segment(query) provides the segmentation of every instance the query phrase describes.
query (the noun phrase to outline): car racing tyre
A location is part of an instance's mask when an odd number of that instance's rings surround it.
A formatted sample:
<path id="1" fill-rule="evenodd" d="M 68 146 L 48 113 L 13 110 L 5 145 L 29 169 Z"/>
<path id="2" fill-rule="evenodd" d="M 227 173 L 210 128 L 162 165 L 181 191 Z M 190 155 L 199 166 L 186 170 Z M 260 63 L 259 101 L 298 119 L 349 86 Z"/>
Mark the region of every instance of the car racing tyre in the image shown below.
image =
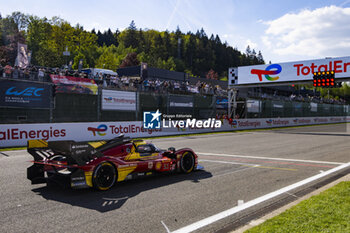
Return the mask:
<path id="1" fill-rule="evenodd" d="M 108 162 L 101 162 L 95 169 L 93 173 L 93 178 L 92 176 L 93 184 L 94 188 L 100 190 L 104 191 L 109 189 L 115 184 L 117 175 L 115 167 L 110 163 Z"/>
<path id="2" fill-rule="evenodd" d="M 195 162 L 195 158 L 193 154 L 189 152 L 185 152 L 182 156 L 180 162 L 180 167 L 182 172 L 185 173 L 189 173 L 193 171 L 194 170 Z"/>

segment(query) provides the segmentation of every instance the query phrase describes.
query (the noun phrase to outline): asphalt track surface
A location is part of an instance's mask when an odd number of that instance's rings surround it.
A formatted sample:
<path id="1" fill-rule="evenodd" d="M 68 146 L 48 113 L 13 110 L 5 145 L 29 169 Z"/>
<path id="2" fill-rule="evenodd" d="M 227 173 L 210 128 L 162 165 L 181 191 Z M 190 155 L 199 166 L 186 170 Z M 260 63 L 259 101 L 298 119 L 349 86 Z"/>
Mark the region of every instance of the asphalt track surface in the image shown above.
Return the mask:
<path id="1" fill-rule="evenodd" d="M 32 186 L 26 178 L 26 169 L 30 164 L 31 157 L 24 151 L 16 151 L 0 152 L 0 232 L 166 232 L 186 229 L 185 227 L 234 207 L 243 202 L 247 202 L 349 162 L 350 143 L 350 123 L 330 125 L 258 131 L 154 139 L 150 140 L 162 149 L 172 146 L 176 148 L 189 147 L 195 150 L 199 155 L 200 164 L 204 166 L 205 170 L 186 175 L 182 174 L 164 175 L 119 183 L 109 191 L 101 192 L 90 189 L 80 190 L 64 190 L 53 187 L 47 187 L 42 184 Z M 264 211 L 271 211 L 275 205 L 281 205 L 317 188 L 329 179 L 341 175 L 338 171 L 337 173 L 285 193 L 262 203 L 199 228 L 195 232 L 223 232 L 231 230 L 258 216 Z"/>

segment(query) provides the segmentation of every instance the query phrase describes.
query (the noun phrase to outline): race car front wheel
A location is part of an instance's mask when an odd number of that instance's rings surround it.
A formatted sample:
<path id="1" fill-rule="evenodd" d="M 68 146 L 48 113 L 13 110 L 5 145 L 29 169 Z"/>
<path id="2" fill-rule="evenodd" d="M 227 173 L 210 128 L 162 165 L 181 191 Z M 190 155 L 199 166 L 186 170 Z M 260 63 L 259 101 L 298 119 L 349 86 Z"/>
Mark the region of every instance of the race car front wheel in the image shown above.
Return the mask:
<path id="1" fill-rule="evenodd" d="M 181 171 L 185 173 L 189 173 L 194 170 L 195 162 L 195 158 L 193 154 L 189 152 L 185 152 L 182 156 L 180 161 Z"/>
<path id="2" fill-rule="evenodd" d="M 96 167 L 93 173 L 93 184 L 96 189 L 104 191 L 109 189 L 115 184 L 116 180 L 116 170 L 114 166 L 111 163 L 107 162 L 103 162 Z"/>

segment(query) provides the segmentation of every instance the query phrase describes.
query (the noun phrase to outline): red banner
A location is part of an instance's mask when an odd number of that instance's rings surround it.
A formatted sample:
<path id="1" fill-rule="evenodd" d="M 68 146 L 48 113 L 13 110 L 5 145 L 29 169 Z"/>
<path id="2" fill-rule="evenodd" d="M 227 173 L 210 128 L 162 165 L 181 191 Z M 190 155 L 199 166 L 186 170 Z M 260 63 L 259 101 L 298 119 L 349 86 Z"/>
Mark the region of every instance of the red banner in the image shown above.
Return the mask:
<path id="1" fill-rule="evenodd" d="M 56 93 L 75 93 L 90 94 L 97 95 L 98 86 L 96 84 L 94 80 L 86 78 L 67 76 L 55 75 L 51 74 L 50 77 L 52 81 L 56 86 Z"/>

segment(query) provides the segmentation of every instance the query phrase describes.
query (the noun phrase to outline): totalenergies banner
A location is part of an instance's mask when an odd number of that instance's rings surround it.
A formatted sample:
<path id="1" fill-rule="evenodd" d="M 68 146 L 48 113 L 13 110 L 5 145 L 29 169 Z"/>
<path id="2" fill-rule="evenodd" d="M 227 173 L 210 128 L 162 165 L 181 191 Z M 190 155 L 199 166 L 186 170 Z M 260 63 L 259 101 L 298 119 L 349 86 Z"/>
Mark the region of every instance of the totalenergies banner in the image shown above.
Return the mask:
<path id="1" fill-rule="evenodd" d="M 111 90 L 102 90 L 102 96 L 101 100 L 102 110 L 112 110 L 121 111 L 119 110 L 128 111 L 136 111 L 136 92 L 117 91 Z"/>
<path id="2" fill-rule="evenodd" d="M 268 83 L 291 82 L 295 82 L 313 80 L 313 72 L 331 71 L 335 71 L 335 78 L 350 78 L 350 57 L 341 57 L 339 58 L 334 58 L 302 61 L 283 63 L 238 67 L 238 78 L 236 84 L 255 84 Z"/>
<path id="3" fill-rule="evenodd" d="M 5 147 L 26 146 L 27 140 L 33 139 L 56 140 L 94 141 L 110 139 L 120 134 L 123 134 L 134 138 L 139 137 L 146 137 L 187 134 L 238 130 L 264 128 L 291 126 L 333 123 L 350 122 L 350 117 L 340 117 L 314 117 L 292 118 L 272 118 L 254 119 L 222 120 L 223 123 L 221 128 L 183 128 L 175 127 L 156 129 L 144 129 L 142 121 L 120 122 L 99 122 L 77 123 L 63 123 L 41 124 L 20 124 L 0 125 L 0 147 Z"/>
<path id="4" fill-rule="evenodd" d="M 55 75 L 51 74 L 50 77 L 52 81 L 56 86 L 56 93 L 71 93 L 90 94 L 97 95 L 98 86 L 96 84 L 94 80 L 86 78 L 67 76 Z"/>

